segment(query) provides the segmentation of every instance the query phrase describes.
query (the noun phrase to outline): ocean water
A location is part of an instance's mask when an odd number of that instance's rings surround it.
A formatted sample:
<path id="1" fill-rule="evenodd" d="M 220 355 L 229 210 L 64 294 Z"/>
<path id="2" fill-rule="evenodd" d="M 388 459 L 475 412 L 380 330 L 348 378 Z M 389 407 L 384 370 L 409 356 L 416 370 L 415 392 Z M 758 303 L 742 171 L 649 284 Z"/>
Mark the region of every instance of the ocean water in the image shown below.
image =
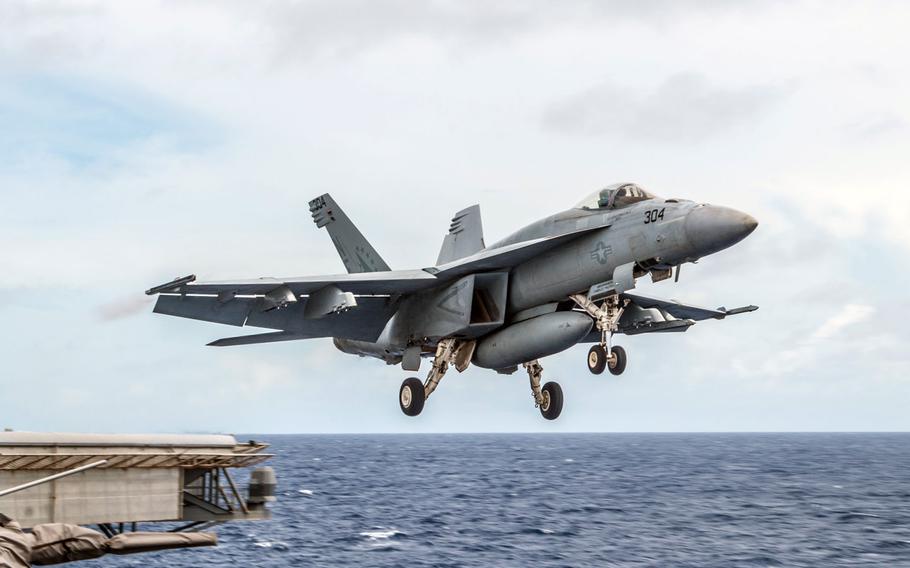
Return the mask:
<path id="1" fill-rule="evenodd" d="M 342 566 L 423 567 L 471 566 L 750 567 L 910 566 L 910 434 L 567 434 L 489 435 L 387 435 L 257 436 L 273 444 L 279 488 L 272 521 L 228 524 L 217 529 L 221 542 L 217 548 L 107 558 L 91 562 L 97 566 L 238 567 Z"/>

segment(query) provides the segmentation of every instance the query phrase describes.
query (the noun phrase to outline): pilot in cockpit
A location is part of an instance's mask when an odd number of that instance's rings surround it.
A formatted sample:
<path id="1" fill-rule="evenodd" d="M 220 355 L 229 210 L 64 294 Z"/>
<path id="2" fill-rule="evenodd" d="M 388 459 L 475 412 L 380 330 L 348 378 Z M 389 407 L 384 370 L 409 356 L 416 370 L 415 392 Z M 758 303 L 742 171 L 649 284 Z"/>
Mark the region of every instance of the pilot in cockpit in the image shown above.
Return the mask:
<path id="1" fill-rule="evenodd" d="M 622 183 L 612 185 L 592 194 L 579 203 L 576 208 L 589 210 L 600 209 L 615 209 L 624 207 L 637 202 L 652 199 L 656 197 L 634 183 Z"/>

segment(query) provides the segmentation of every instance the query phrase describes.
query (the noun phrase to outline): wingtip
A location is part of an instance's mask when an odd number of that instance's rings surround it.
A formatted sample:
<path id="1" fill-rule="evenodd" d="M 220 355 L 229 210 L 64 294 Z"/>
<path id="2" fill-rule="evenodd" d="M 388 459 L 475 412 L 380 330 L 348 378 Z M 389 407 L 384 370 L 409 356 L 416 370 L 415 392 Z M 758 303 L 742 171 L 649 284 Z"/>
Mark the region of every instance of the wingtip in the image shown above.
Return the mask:
<path id="1" fill-rule="evenodd" d="M 724 312 L 724 316 L 735 315 L 745 313 L 754 312 L 760 308 L 756 305 L 749 305 L 747 306 L 741 307 L 728 310 L 721 308 L 723 309 L 719 310 Z"/>
<path id="2" fill-rule="evenodd" d="M 165 292 L 173 292 L 178 291 L 183 286 L 195 282 L 196 278 L 196 274 L 191 274 L 186 276 L 177 278 L 169 282 L 151 288 L 146 290 L 145 294 L 150 296 Z"/>

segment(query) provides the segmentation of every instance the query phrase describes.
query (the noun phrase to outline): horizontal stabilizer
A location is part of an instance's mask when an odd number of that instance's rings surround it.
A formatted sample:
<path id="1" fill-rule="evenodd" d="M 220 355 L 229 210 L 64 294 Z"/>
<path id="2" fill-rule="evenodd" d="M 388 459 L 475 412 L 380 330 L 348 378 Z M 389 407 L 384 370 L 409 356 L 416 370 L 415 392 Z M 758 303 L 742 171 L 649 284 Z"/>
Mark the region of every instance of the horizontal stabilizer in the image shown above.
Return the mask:
<path id="1" fill-rule="evenodd" d="M 474 205 L 456 213 L 451 221 L 449 232 L 445 237 L 436 264 L 441 265 L 475 254 L 485 248 L 481 216 L 479 205 Z"/>
<path id="2" fill-rule="evenodd" d="M 310 338 L 306 334 L 302 334 L 284 331 L 272 332 L 225 338 L 214 341 L 208 344 L 210 346 L 235 346 L 297 340 Z"/>
<path id="3" fill-rule="evenodd" d="M 320 228 L 326 228 L 348 273 L 380 272 L 390 270 L 388 265 L 377 252 L 329 194 L 324 194 L 310 201 L 309 206 L 315 224 Z"/>

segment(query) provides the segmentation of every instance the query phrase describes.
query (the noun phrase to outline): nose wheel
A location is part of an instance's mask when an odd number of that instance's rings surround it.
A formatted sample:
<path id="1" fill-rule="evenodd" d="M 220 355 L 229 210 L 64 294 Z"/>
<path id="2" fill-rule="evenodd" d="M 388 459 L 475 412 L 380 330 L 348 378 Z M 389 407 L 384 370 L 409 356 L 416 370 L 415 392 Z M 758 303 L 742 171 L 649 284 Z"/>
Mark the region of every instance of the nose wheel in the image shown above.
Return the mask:
<path id="1" fill-rule="evenodd" d="M 624 372 L 627 360 L 626 353 L 622 347 L 612 345 L 613 336 L 619 329 L 619 322 L 624 312 L 625 307 L 631 300 L 621 298 L 620 294 L 614 292 L 605 297 L 603 303 L 599 306 L 585 295 L 575 294 L 568 297 L 593 318 L 596 328 L 601 334 L 601 342 L 590 348 L 587 359 L 587 364 L 590 372 L 594 374 L 601 374 L 605 369 L 609 369 L 610 373 L 618 376 Z"/>
<path id="2" fill-rule="evenodd" d="M 619 346 L 612 346 L 608 353 L 608 347 L 599 344 L 591 347 L 588 354 L 587 362 L 589 371 L 593 374 L 600 375 L 605 370 L 609 369 L 610 373 L 616 376 L 621 375 L 624 371 L 626 367 L 627 357 L 625 350 Z"/>
<path id="3" fill-rule="evenodd" d="M 590 348 L 587 359 L 588 368 L 591 373 L 597 375 L 602 374 L 606 367 L 608 359 L 605 348 L 600 345 L 595 345 Z"/>
<path id="4" fill-rule="evenodd" d="M 625 350 L 620 346 L 612 346 L 612 355 L 608 358 L 607 367 L 612 375 L 618 376 L 622 374 L 626 368 L 627 356 Z"/>

